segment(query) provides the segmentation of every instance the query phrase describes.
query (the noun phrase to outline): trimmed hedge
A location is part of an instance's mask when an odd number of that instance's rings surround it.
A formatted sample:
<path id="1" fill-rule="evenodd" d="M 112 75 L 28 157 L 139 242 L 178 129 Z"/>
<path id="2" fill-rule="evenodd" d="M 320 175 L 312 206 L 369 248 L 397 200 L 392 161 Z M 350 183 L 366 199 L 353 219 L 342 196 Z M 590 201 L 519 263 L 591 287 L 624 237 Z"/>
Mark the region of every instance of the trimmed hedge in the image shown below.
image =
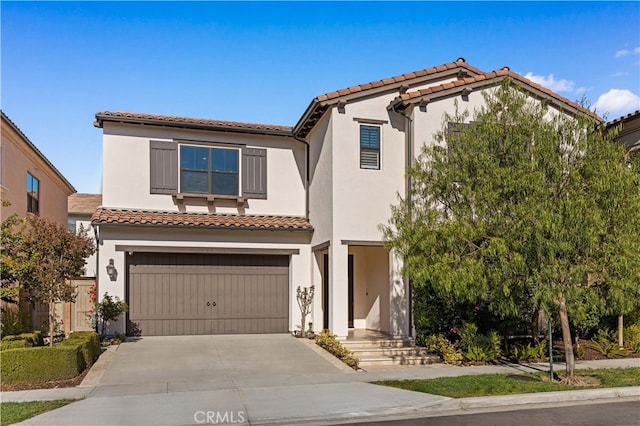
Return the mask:
<path id="1" fill-rule="evenodd" d="M 71 334 L 70 338 L 52 347 L 39 347 L 2 350 L 1 357 L 2 367 L 0 376 L 3 383 L 9 384 L 26 383 L 40 383 L 51 381 L 69 379 L 77 376 L 86 368 L 92 366 L 99 355 L 101 350 L 98 335 L 93 332 L 80 332 Z"/>
<path id="2" fill-rule="evenodd" d="M 81 373 L 80 367 L 85 363 L 80 351 L 74 347 L 34 347 L 36 348 L 12 349 L 1 351 L 2 367 L 0 375 L 3 383 L 7 384 L 28 383 L 41 383 L 49 381 L 69 379 L 75 377 Z"/>
<path id="3" fill-rule="evenodd" d="M 29 348 L 34 346 L 28 341 L 26 340 L 2 340 L 2 342 L 0 342 L 0 351 L 11 349 L 22 348 Z"/>

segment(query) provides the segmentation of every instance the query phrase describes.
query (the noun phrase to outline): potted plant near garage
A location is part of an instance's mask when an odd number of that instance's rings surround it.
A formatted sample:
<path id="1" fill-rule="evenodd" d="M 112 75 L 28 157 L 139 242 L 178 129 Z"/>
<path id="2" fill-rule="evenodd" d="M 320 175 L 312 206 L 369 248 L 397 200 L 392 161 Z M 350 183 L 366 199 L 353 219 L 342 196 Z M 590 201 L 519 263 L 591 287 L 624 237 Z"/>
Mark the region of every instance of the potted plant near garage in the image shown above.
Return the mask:
<path id="1" fill-rule="evenodd" d="M 315 286 L 305 287 L 298 286 L 297 291 L 297 301 L 300 308 L 301 314 L 301 321 L 300 330 L 295 333 L 296 337 L 306 337 L 309 333 L 313 334 L 311 327 L 312 327 L 312 323 L 309 323 L 309 331 L 305 331 L 306 319 L 310 312 L 311 307 L 313 300 Z"/>

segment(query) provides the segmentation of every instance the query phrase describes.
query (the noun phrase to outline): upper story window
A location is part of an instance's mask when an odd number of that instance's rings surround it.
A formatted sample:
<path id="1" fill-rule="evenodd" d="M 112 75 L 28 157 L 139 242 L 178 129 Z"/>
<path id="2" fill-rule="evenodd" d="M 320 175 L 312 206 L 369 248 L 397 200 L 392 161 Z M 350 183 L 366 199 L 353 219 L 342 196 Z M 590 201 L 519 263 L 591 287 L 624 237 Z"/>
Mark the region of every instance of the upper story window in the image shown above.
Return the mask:
<path id="1" fill-rule="evenodd" d="M 267 199 L 267 150 L 263 148 L 253 148 L 233 146 L 221 146 L 184 144 L 168 141 L 150 141 L 150 193 L 171 195 L 184 194 L 202 194 L 202 196 L 216 196 L 261 199 Z"/>
<path id="2" fill-rule="evenodd" d="M 180 145 L 180 192 L 187 193 L 239 196 L 240 169 L 239 160 L 239 149 L 219 148 L 215 147 L 211 148 L 187 145 Z"/>
<path id="3" fill-rule="evenodd" d="M 39 213 L 39 180 L 29 173 L 27 171 L 27 212 L 37 214 Z"/>
<path id="4" fill-rule="evenodd" d="M 360 125 L 360 169 L 369 169 L 380 170 L 380 126 Z"/>

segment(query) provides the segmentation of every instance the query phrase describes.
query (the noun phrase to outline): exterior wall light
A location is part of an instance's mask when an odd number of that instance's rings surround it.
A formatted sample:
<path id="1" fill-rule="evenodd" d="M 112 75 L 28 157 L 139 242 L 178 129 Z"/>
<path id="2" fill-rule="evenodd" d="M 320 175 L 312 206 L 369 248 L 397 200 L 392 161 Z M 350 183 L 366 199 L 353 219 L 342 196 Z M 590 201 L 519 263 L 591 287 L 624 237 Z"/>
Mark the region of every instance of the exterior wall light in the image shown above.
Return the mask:
<path id="1" fill-rule="evenodd" d="M 110 258 L 112 259 L 109 259 L 109 263 L 106 267 L 107 274 L 112 282 L 117 280 L 118 271 L 114 265 L 114 259 Z"/>

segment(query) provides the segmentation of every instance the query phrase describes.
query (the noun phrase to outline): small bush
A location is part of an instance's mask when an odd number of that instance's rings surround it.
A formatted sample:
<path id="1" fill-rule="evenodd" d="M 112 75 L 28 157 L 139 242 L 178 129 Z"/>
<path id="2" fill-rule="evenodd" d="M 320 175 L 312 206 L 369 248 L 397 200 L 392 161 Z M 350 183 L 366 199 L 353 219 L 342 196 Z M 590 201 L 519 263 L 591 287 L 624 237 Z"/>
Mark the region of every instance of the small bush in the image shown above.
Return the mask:
<path id="1" fill-rule="evenodd" d="M 95 361 L 99 356 L 101 352 L 101 347 L 100 340 L 97 334 L 98 333 L 86 331 L 87 332 L 75 332 L 71 333 L 68 339 L 57 344 L 58 347 L 76 347 L 81 352 L 84 363 L 83 369 L 92 366 Z"/>
<path id="2" fill-rule="evenodd" d="M 4 340 L 4 338 L 0 344 L 0 351 L 6 350 L 10 349 L 25 348 L 33 347 L 33 344 L 26 340 Z"/>
<path id="3" fill-rule="evenodd" d="M 0 331 L 3 336 L 10 335 L 17 335 L 30 332 L 33 330 L 30 314 L 26 313 L 21 307 L 16 309 L 10 308 L 2 309 L 1 314 Z"/>
<path id="4" fill-rule="evenodd" d="M 0 372 L 0 376 L 4 384 L 35 383 L 43 383 L 49 381 L 69 379 L 77 376 L 82 371 L 81 367 L 84 363 L 81 352 L 73 347 L 36 347 L 32 348 L 3 350 L 1 354 L 2 368 Z"/>
<path id="5" fill-rule="evenodd" d="M 611 338 L 610 332 L 607 330 L 598 330 L 598 331 L 592 340 L 589 342 L 591 347 L 595 350 L 608 358 L 613 358 L 617 356 L 621 356 L 628 355 L 629 351 L 628 349 L 623 347 L 621 348 L 618 344 L 618 342 Z"/>
<path id="6" fill-rule="evenodd" d="M 325 329 L 315 337 L 316 344 L 320 346 L 354 369 L 358 369 L 359 359 L 353 356 L 353 352 L 350 351 L 336 339 L 336 336 L 329 331 Z"/>
<path id="7" fill-rule="evenodd" d="M 490 354 L 486 352 L 484 348 L 480 346 L 470 346 L 467 351 L 463 354 L 466 359 L 472 362 L 485 362 L 492 361 L 494 358 Z"/>
<path id="8" fill-rule="evenodd" d="M 490 331 L 487 335 L 479 334 L 477 325 L 473 323 L 464 323 L 462 327 L 457 331 L 460 338 L 457 345 L 463 352 L 469 361 L 493 361 L 500 356 L 501 348 L 501 339 L 498 333 L 494 330 Z M 467 352 L 473 357 L 481 356 L 483 360 L 475 359 L 471 359 L 466 356 Z M 473 351 L 469 350 L 474 347 Z"/>
<path id="9" fill-rule="evenodd" d="M 39 347 L 15 349 L 7 349 L 4 344 L 29 345 L 30 341 L 25 339 L 11 340 L 2 343 L 2 382 L 7 384 L 26 383 L 41 383 L 49 381 L 69 379 L 78 375 L 86 368 L 91 366 L 99 356 L 101 348 L 98 336 L 95 332 L 77 332 L 71 334 L 70 338 L 52 347 Z"/>
<path id="10" fill-rule="evenodd" d="M 515 346 L 512 354 L 514 359 L 519 362 L 535 360 L 539 360 L 544 361 L 549 360 L 546 354 L 547 348 L 547 344 L 546 339 L 536 345 L 531 346 L 530 342 L 526 347 Z M 574 347 L 577 348 L 578 344 Z"/>
<path id="11" fill-rule="evenodd" d="M 630 350 L 636 353 L 640 353 L 640 323 L 636 324 L 633 324 L 624 328 L 623 333 L 624 340 L 625 342 L 625 346 Z"/>
<path id="12" fill-rule="evenodd" d="M 458 364 L 462 361 L 463 357 L 462 353 L 445 337 L 442 335 L 430 335 L 425 340 L 425 346 L 429 352 L 435 353 L 441 357 L 444 363 L 449 364 Z"/>

